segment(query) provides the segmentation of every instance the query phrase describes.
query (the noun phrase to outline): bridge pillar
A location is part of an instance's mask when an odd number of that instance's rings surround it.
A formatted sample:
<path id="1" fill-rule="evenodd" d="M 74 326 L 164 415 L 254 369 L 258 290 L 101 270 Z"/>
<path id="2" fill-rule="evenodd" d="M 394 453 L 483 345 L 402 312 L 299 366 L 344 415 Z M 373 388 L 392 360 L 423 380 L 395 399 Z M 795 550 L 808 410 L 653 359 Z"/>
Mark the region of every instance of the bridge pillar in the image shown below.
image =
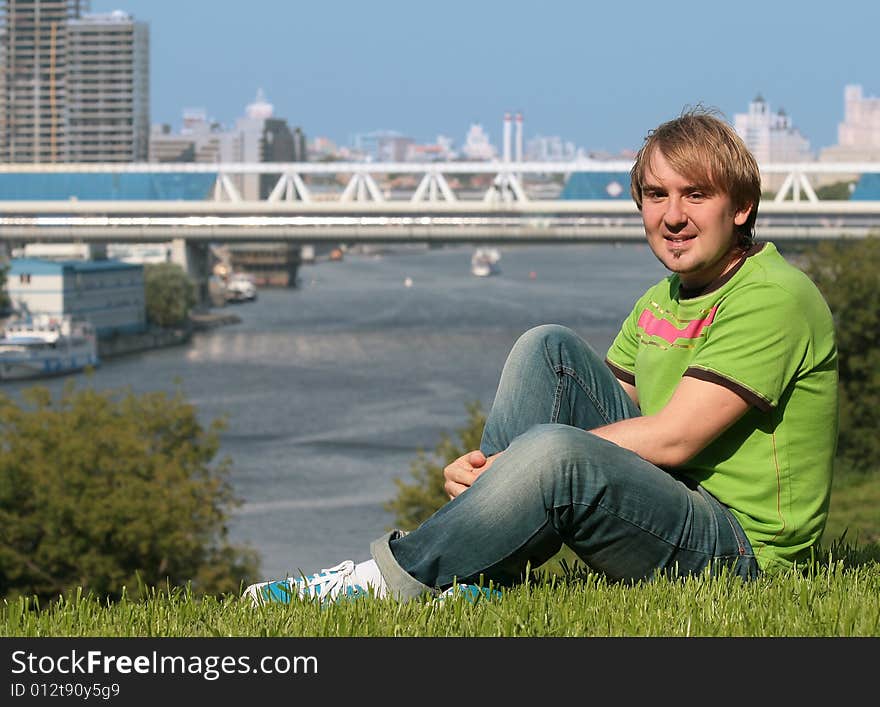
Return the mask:
<path id="1" fill-rule="evenodd" d="M 207 243 L 188 241 L 182 238 L 172 240 L 171 247 L 171 261 L 181 266 L 188 275 L 192 278 L 196 285 L 197 302 L 195 307 L 202 308 L 210 306 L 210 297 L 209 282 L 212 274 L 210 249 Z"/>

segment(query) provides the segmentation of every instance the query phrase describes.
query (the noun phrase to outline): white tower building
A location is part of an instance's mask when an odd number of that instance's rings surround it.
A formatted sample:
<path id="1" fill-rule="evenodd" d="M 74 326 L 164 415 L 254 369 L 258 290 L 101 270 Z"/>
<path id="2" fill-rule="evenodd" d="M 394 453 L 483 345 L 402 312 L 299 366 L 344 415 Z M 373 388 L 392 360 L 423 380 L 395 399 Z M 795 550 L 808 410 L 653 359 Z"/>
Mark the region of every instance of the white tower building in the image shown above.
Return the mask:
<path id="1" fill-rule="evenodd" d="M 511 117 L 510 113 L 505 113 L 503 120 L 503 162 L 511 162 Z"/>
<path id="2" fill-rule="evenodd" d="M 523 153 L 523 117 L 521 112 L 517 112 L 515 118 L 515 162 L 522 162 L 524 156 Z"/>
<path id="3" fill-rule="evenodd" d="M 768 104 L 760 95 L 751 102 L 747 113 L 734 115 L 734 126 L 737 132 L 743 139 L 759 163 L 803 161 L 812 161 L 813 157 L 808 140 L 793 126 L 791 118 L 781 108 L 777 113 L 772 113 Z"/>
<path id="4" fill-rule="evenodd" d="M 486 161 L 493 160 L 496 156 L 497 152 L 495 147 L 490 143 L 489 138 L 481 125 L 476 123 L 471 125 L 466 136 L 465 143 L 461 150 L 467 160 Z"/>
<path id="5" fill-rule="evenodd" d="M 844 91 L 845 120 L 838 125 L 838 144 L 842 146 L 857 147 L 880 147 L 880 98 L 874 97 L 864 97 L 861 85 L 847 85 Z"/>
<path id="6" fill-rule="evenodd" d="M 262 143 L 266 121 L 272 118 L 274 113 L 274 106 L 268 102 L 262 89 L 258 89 L 255 100 L 246 106 L 244 117 L 238 119 L 232 132 L 234 139 L 225 145 L 226 154 L 221 154 L 221 161 L 257 163 L 262 161 Z M 259 200 L 260 177 L 257 173 L 233 177 L 244 200 Z"/>
<path id="7" fill-rule="evenodd" d="M 844 90 L 844 121 L 838 124 L 838 144 L 823 149 L 820 155 L 820 161 L 871 161 L 880 160 L 880 98 L 864 95 L 862 85 L 847 85 Z"/>
<path id="8" fill-rule="evenodd" d="M 809 141 L 793 125 L 791 118 L 782 109 L 774 113 L 762 96 L 758 95 L 749 105 L 748 113 L 734 115 L 734 127 L 760 165 L 777 162 L 805 162 L 814 160 Z M 778 189 L 786 175 L 770 175 L 763 178 L 764 186 L 769 189 Z"/>

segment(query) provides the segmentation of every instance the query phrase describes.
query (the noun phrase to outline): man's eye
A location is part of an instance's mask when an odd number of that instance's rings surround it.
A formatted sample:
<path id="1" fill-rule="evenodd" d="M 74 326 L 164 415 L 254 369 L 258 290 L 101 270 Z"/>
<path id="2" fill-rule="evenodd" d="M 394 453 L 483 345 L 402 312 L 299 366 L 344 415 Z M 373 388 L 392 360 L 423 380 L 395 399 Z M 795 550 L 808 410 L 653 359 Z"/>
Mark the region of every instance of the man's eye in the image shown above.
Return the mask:
<path id="1" fill-rule="evenodd" d="M 689 198 L 693 200 L 699 201 L 705 199 L 705 194 L 701 192 L 693 192 L 689 194 Z"/>

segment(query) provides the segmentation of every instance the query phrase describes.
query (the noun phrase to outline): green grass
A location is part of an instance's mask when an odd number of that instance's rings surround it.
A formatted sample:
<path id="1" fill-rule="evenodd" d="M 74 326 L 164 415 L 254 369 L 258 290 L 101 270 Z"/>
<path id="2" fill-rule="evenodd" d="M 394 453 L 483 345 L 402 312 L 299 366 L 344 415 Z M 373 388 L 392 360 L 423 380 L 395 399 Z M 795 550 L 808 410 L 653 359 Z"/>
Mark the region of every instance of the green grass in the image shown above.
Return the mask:
<path id="1" fill-rule="evenodd" d="M 850 472 L 837 473 L 834 480 L 828 519 L 822 541 L 828 547 L 845 535 L 846 539 L 854 544 L 880 543 L 880 471 L 872 473 L 864 474 Z"/>
<path id="2" fill-rule="evenodd" d="M 323 607 L 310 602 L 252 608 L 236 596 L 196 597 L 184 589 L 152 590 L 144 601 L 126 599 L 107 605 L 89 596 L 68 596 L 41 607 L 26 598 L 5 601 L 0 609 L 0 634 L 10 637 L 242 637 L 302 636 L 307 637 L 446 637 L 719 636 L 769 637 L 786 636 L 880 636 L 880 546 L 839 546 L 803 572 L 794 571 L 749 582 L 725 575 L 624 585 L 613 584 L 579 566 L 562 568 L 562 573 L 538 572 L 535 580 L 506 592 L 504 600 L 472 603 L 462 600 L 401 602 L 367 599 Z"/>
<path id="3" fill-rule="evenodd" d="M 880 474 L 840 474 L 836 476 L 823 546 L 831 549 L 804 572 L 791 572 L 746 583 L 732 577 L 701 577 L 678 581 L 662 580 L 630 586 L 614 584 L 586 571 L 571 553 L 562 552 L 535 575 L 535 580 L 507 592 L 503 601 L 472 604 L 458 600 L 438 605 L 426 600 L 402 604 L 392 601 L 358 601 L 323 608 L 313 604 L 271 605 L 254 609 L 235 596 L 215 597 L 196 596 L 186 589 L 148 590 L 146 600 L 123 599 L 109 604 L 90 596 L 69 595 L 44 605 L 27 598 L 3 600 L 0 604 L 0 636 L 17 637 L 179 637 L 262 636 L 349 637 L 392 636 L 410 637 L 621 636 L 741 636 L 745 637 L 810 636 L 880 637 Z"/>

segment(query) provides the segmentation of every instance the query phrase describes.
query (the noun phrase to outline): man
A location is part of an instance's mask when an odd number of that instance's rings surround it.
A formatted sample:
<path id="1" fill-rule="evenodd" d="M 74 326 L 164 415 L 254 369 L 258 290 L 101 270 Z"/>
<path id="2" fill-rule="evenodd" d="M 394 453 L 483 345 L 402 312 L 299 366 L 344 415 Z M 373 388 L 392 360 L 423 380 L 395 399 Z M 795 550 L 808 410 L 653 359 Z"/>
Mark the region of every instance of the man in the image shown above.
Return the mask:
<path id="1" fill-rule="evenodd" d="M 642 215 L 648 245 L 672 275 L 648 290 L 635 304 L 603 361 L 569 329 L 551 324 L 526 331 L 509 353 L 478 449 L 452 462 L 443 472 L 450 501 L 412 533 L 395 531 L 371 543 L 371 559 L 356 565 L 350 560 L 316 575 L 251 585 L 245 595 L 257 603 L 308 596 L 324 601 L 365 593 L 406 599 L 465 588 L 479 593 L 490 580 L 501 587 L 521 581 L 527 564 L 537 568 L 566 544 L 589 566 L 615 580 L 649 579 L 658 574 L 677 576 L 726 570 L 747 579 L 805 561 L 820 538 L 826 521 L 837 432 L 837 357 L 831 313 L 812 281 L 782 258 L 772 243 L 754 244 L 753 233 L 760 197 L 760 174 L 754 158 L 728 124 L 706 112 L 690 112 L 649 133 L 631 171 L 631 193 Z"/>

